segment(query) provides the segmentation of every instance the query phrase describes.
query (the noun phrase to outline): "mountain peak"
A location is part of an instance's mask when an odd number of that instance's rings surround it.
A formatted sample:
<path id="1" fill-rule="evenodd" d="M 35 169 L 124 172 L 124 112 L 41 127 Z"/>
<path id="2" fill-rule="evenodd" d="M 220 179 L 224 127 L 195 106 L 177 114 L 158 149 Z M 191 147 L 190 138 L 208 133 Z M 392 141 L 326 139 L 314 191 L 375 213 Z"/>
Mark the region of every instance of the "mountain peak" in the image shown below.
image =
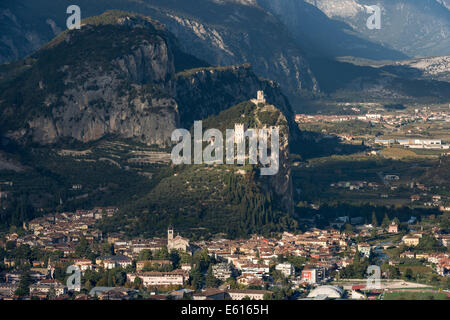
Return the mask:
<path id="1" fill-rule="evenodd" d="M 116 10 L 109 10 L 100 15 L 92 17 L 87 18 L 82 21 L 82 25 L 118 25 L 134 27 L 148 27 L 150 26 L 160 30 L 164 30 L 164 27 L 158 21 L 154 20 L 149 17 L 139 14 L 124 11 Z"/>
<path id="2" fill-rule="evenodd" d="M 165 33 L 166 31 L 161 23 L 146 16 L 139 14 L 116 10 L 110 10 L 100 15 L 87 18 L 82 20 L 81 25 L 81 29 L 89 29 L 93 27 L 110 26 L 137 28 L 145 28 L 157 32 L 161 32 Z M 50 48 L 55 46 L 64 41 L 70 41 L 70 32 L 73 30 L 66 30 L 42 48 Z"/>

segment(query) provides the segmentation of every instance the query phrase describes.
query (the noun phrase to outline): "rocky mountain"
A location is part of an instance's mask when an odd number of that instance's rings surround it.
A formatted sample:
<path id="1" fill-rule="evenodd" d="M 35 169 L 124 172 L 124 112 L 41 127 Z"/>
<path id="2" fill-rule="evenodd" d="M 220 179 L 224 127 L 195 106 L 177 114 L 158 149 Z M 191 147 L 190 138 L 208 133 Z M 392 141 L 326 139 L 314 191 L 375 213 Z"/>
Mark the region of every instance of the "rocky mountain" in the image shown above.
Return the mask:
<path id="1" fill-rule="evenodd" d="M 0 127 L 4 135 L 15 140 L 50 144 L 69 139 L 84 142 L 95 141 L 107 135 L 117 135 L 124 138 L 135 138 L 149 145 L 169 145 L 172 131 L 180 125 L 190 126 L 193 121 L 204 118 L 253 97 L 257 90 L 266 89 L 269 101 L 277 103 L 286 114 L 291 116 L 290 105 L 275 82 L 261 80 L 251 71 L 250 66 L 213 68 L 206 63 L 182 52 L 177 45 L 177 40 L 157 22 L 140 16 L 117 12 L 109 12 L 99 17 L 86 19 L 81 30 L 66 31 L 33 55 L 16 63 L 4 65 L 0 71 Z M 204 67 L 186 71 L 191 67 Z"/>
<path id="2" fill-rule="evenodd" d="M 331 1 L 325 0 L 241 0 L 187 0 L 183 1 L 143 0 L 100 0 L 95 2 L 80 0 L 78 4 L 82 9 L 82 17 L 98 15 L 108 9 L 119 9 L 142 13 L 160 21 L 178 40 L 177 45 L 179 49 L 204 61 L 203 65 L 229 66 L 249 63 L 257 76 L 275 80 L 298 111 L 305 97 L 320 91 L 327 94 L 337 89 L 356 90 L 356 94 L 364 95 L 364 88 L 371 85 L 374 99 L 387 96 L 413 98 L 407 91 L 414 93 L 416 85 L 411 83 L 410 72 L 401 73 L 400 79 L 392 79 L 390 72 L 373 80 L 373 73 L 378 71 L 368 68 L 355 68 L 332 60 L 336 57 L 349 56 L 374 60 L 404 60 L 411 56 L 448 54 L 448 9 L 444 0 L 384 1 L 377 2 L 382 8 L 382 30 L 369 30 L 366 26 L 368 1 L 358 0 Z M 63 30 L 68 16 L 64 11 L 71 4 L 68 0 L 54 1 L 7 0 L 0 5 L 0 26 L 2 33 L 0 48 L 0 61 L 10 61 L 28 54 Z M 435 83 L 430 94 L 442 99 L 441 84 Z M 230 106 L 243 100 L 235 100 Z"/>
<path id="3" fill-rule="evenodd" d="M 162 29 L 150 20 L 141 18 L 110 14 L 103 17 L 105 21 L 87 20 L 83 29 L 64 33 L 27 59 L 12 65 L 5 65 L 5 73 L 14 76 L 4 76 L 1 97 L 1 125 L 3 134 L 16 140 L 29 140 L 42 144 L 57 143 L 60 139 L 69 138 L 84 142 L 97 140 L 108 134 L 117 134 L 124 137 L 135 137 L 149 144 L 163 144 L 167 142 L 172 131 L 178 123 L 177 103 L 170 95 L 170 79 L 175 72 L 173 52 Z M 108 24 L 106 19 L 116 19 L 116 24 Z"/>
<path id="4" fill-rule="evenodd" d="M 145 16 L 118 11 L 109 11 L 102 15 L 85 19 L 80 30 L 65 31 L 35 53 L 20 61 L 3 65 L 0 69 L 0 148 L 5 150 L 0 161 L 7 170 L 24 170 L 24 185 L 32 185 L 36 181 L 28 182 L 29 176 L 40 175 L 39 180 L 50 181 L 57 194 L 66 194 L 67 186 L 60 181 L 76 181 L 91 188 L 83 197 L 111 190 L 119 193 L 122 184 L 105 182 L 112 170 L 119 179 L 129 181 L 138 178 L 143 188 L 132 198 L 122 198 L 122 206 L 133 206 L 133 218 L 122 217 L 121 225 L 126 227 L 134 226 L 136 216 L 146 229 L 136 228 L 142 232 L 151 232 L 157 226 L 166 225 L 171 218 L 176 223 L 184 212 L 188 212 L 185 226 L 207 228 L 211 231 L 242 235 L 248 232 L 271 232 L 292 226 L 293 205 L 291 176 L 289 160 L 290 138 L 297 135 L 290 105 L 277 83 L 257 77 L 249 65 L 221 67 L 211 67 L 205 62 L 180 50 L 177 39 L 158 22 Z M 168 167 L 165 161 L 152 163 L 148 158 L 156 151 L 163 160 L 165 151 L 172 145 L 171 136 L 174 129 L 181 127 L 190 128 L 194 120 L 205 119 L 205 128 L 234 128 L 234 123 L 241 122 L 259 126 L 280 125 L 281 133 L 279 171 L 275 176 L 261 177 L 254 166 L 185 167 Z M 248 100 L 255 97 L 257 90 L 265 90 L 268 103 L 258 106 Z M 96 167 L 99 176 L 72 174 L 87 166 Z M 34 203 L 48 203 L 53 196 L 36 191 Z M 244 218 L 245 224 L 233 226 L 221 222 Z M 179 189 L 176 202 L 166 197 Z M 224 193 L 224 185 L 233 190 L 232 196 Z M 184 177 L 189 177 L 190 187 L 186 188 Z M 66 196 L 68 201 L 84 199 Z M 240 217 L 244 212 L 249 212 L 249 217 Z M 45 156 L 52 165 L 47 166 Z M 142 223 L 151 221 L 150 226 Z"/>
<path id="5" fill-rule="evenodd" d="M 318 90 L 318 85 L 304 57 L 304 53 L 281 22 L 270 13 L 261 8 L 255 1 L 232 1 L 202 0 L 169 1 L 155 0 L 119 0 L 108 1 L 104 0 L 94 1 L 81 0 L 76 3 L 80 6 L 83 18 L 100 14 L 109 9 L 115 9 L 135 12 L 150 16 L 164 24 L 166 28 L 178 38 L 181 49 L 213 65 L 223 66 L 250 63 L 258 76 L 274 80 L 281 84 L 284 92 L 293 100 L 302 95 L 303 90 Z M 56 2 L 47 0 L 37 2 L 30 0 L 22 0 L 14 1 L 8 0 L 0 5 L 0 25 L 2 37 L 2 46 L 0 46 L 0 62 L 11 61 L 26 55 L 53 38 L 58 31 L 65 29 L 66 9 L 72 2 L 65 0 Z"/>
<path id="6" fill-rule="evenodd" d="M 123 209 L 119 215 L 105 221 L 102 226 L 103 232 L 115 232 L 122 231 L 130 235 L 152 235 L 165 228 L 169 223 L 185 234 L 202 235 L 220 233 L 224 233 L 231 237 L 242 236 L 257 232 L 265 234 L 295 228 L 297 222 L 292 218 L 293 210 L 291 170 L 288 160 L 289 154 L 289 129 L 286 118 L 275 106 L 268 104 L 257 104 L 247 101 L 227 109 L 214 116 L 204 119 L 203 124 L 204 128 L 216 128 L 223 131 L 237 123 L 242 123 L 252 128 L 260 128 L 276 124 L 280 129 L 280 170 L 275 176 L 260 176 L 258 169 L 254 166 L 218 165 L 214 166 L 198 165 L 189 165 L 175 168 L 175 172 L 161 180 L 155 188 Z"/>
<path id="7" fill-rule="evenodd" d="M 278 107 L 289 120 L 293 119 L 293 113 L 289 101 L 281 92 L 280 86 L 275 82 L 258 78 L 252 70 L 251 66 L 247 64 L 238 66 L 198 68 L 180 72 L 175 75 L 176 87 L 176 98 L 180 106 L 179 110 L 181 121 L 183 127 L 190 127 L 195 120 L 202 119 L 226 109 L 243 101 L 247 101 L 255 97 L 256 90 L 263 90 L 269 101 Z M 216 85 L 220 82 L 220 86 Z"/>
<path id="8" fill-rule="evenodd" d="M 299 0 L 258 0 L 258 3 L 268 11 L 273 13 L 281 21 L 285 24 L 297 42 L 301 44 L 303 47 L 308 48 L 307 53 L 309 57 L 324 57 L 333 58 L 341 56 L 353 56 L 374 59 L 403 59 L 408 56 L 403 53 L 395 49 L 384 43 L 377 43 L 363 36 L 351 25 L 344 18 L 340 20 L 335 19 L 333 15 L 328 15 L 325 7 L 321 7 L 315 2 Z M 361 8 L 359 6 L 349 5 L 350 1 L 330 1 L 330 6 L 344 15 L 350 15 L 357 12 Z"/>
<path id="9" fill-rule="evenodd" d="M 450 1 L 448 0 L 436 0 L 438 3 L 444 6 L 448 9 L 450 10 Z"/>

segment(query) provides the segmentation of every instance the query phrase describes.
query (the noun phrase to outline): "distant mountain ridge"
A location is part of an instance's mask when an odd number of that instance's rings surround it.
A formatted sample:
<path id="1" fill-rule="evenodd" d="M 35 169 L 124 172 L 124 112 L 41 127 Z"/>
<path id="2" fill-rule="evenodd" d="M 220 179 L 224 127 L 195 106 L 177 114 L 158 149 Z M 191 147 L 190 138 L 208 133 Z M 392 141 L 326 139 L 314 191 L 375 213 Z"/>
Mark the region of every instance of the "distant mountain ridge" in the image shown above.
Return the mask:
<path id="1" fill-rule="evenodd" d="M 317 7 L 312 4 L 302 0 L 258 0 L 259 3 L 267 10 L 273 13 L 278 19 L 284 23 L 294 37 L 303 47 L 308 48 L 307 52 L 309 57 L 315 57 L 319 56 L 333 58 L 340 56 L 351 56 L 362 57 L 372 59 L 386 59 L 391 60 L 407 58 L 407 55 L 382 43 L 376 43 L 363 37 L 350 25 L 346 19 L 336 20 L 328 16 Z M 358 7 L 351 10 L 345 14 L 352 15 Z M 333 4 L 337 4 L 336 0 Z"/>
<path id="2" fill-rule="evenodd" d="M 353 63 L 362 66 L 372 66 L 394 74 L 400 77 L 415 79 L 437 80 L 440 81 L 450 82 L 450 56 L 439 56 L 437 57 L 431 57 L 411 59 L 395 61 L 367 61 L 363 59 L 359 59 L 344 57 L 338 60 Z"/>
<path id="3" fill-rule="evenodd" d="M 390 86 L 396 91 L 403 90 L 406 84 L 396 85 L 397 79 L 392 79 L 389 75 L 373 80 L 374 70 L 366 68 L 345 68 L 332 61 L 337 57 L 350 56 L 375 60 L 405 60 L 414 55 L 448 55 L 449 42 L 448 31 L 448 0 L 403 0 L 379 1 L 383 13 L 381 30 L 368 30 L 366 26 L 368 15 L 365 11 L 365 6 L 373 4 L 369 1 L 357 0 L 332 1 L 328 0 L 199 0 L 99 0 L 94 2 L 87 0 L 78 0 L 84 17 L 98 15 L 109 9 L 119 9 L 142 13 L 159 21 L 178 38 L 178 49 L 203 61 L 205 65 L 229 66 L 250 63 L 255 75 L 278 82 L 291 103 L 299 110 L 306 97 L 332 92 L 336 86 L 353 88 L 359 95 L 371 82 L 375 87 Z M 68 0 L 54 1 L 6 0 L 0 4 L 0 29 L 2 33 L 0 44 L 0 61 L 10 61 L 31 53 L 65 28 L 66 8 L 72 3 Z M 440 91 L 447 88 L 438 83 L 431 86 L 439 88 L 430 91 L 431 95 L 443 97 Z M 364 86 L 359 79 L 353 82 L 355 74 L 366 79 Z M 407 80 L 406 87 L 410 86 L 409 73 L 401 73 Z M 393 96 L 408 97 L 409 93 L 400 93 Z M 352 78 L 350 84 L 343 78 Z M 390 95 L 392 90 L 383 91 Z M 376 97 L 383 97 L 377 92 Z M 330 64 L 335 65 L 326 69 Z"/>
<path id="4" fill-rule="evenodd" d="M 319 9 L 332 19 L 338 20 L 352 27 L 364 39 L 378 43 L 399 51 L 411 57 L 420 57 L 446 55 L 450 53 L 450 2 L 446 0 L 381 0 L 377 1 L 363 0 L 304 0 Z M 382 25 L 381 30 L 369 30 L 366 26 L 366 21 L 370 15 L 366 10 L 366 6 L 376 5 L 380 6 L 382 13 Z"/>

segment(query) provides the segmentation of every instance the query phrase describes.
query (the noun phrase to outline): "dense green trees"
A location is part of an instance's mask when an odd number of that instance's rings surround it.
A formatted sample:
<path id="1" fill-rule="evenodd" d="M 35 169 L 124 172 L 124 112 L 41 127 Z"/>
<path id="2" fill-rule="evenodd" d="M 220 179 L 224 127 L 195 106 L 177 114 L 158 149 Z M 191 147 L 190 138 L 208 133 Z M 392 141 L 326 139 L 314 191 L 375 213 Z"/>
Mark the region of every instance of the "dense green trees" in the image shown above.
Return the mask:
<path id="1" fill-rule="evenodd" d="M 151 250 L 146 249 L 144 250 L 143 250 L 139 253 L 138 258 L 137 260 L 139 261 L 146 260 L 150 260 L 152 258 L 152 254 Z"/>
<path id="2" fill-rule="evenodd" d="M 96 255 L 92 250 L 91 245 L 85 238 L 81 238 L 80 242 L 75 248 L 75 257 L 80 258 L 89 259 L 93 261 L 95 259 Z"/>
<path id="3" fill-rule="evenodd" d="M 29 271 L 24 271 L 21 276 L 20 279 L 18 287 L 15 292 L 15 294 L 21 297 L 24 296 L 29 295 L 30 290 L 29 288 L 32 283 L 32 280 Z"/>
<path id="4" fill-rule="evenodd" d="M 210 265 L 208 269 L 207 273 L 205 277 L 205 286 L 208 288 L 214 288 L 218 287 L 221 283 L 221 281 L 214 276 L 212 268 L 212 265 Z"/>
<path id="5" fill-rule="evenodd" d="M 236 230 L 239 235 L 244 236 L 253 233 L 271 234 L 269 233 L 284 230 L 291 230 L 295 229 L 297 225 L 295 221 L 284 214 L 277 206 L 277 202 L 272 198 L 274 197 L 271 193 L 262 191 L 259 186 L 252 178 L 248 177 L 241 179 L 231 174 L 225 178 L 225 191 L 226 201 L 238 205 L 239 223 Z"/>
<path id="6" fill-rule="evenodd" d="M 414 277 L 414 276 L 413 272 L 411 268 L 407 268 L 404 273 L 404 275 L 403 275 L 405 279 L 409 281 L 413 279 Z"/>
<path id="7" fill-rule="evenodd" d="M 385 264 L 381 266 L 382 273 L 384 271 L 388 279 L 398 279 L 400 276 L 400 272 L 398 268 L 394 266 L 392 266 L 388 264 Z"/>
<path id="8" fill-rule="evenodd" d="M 347 279 L 362 279 L 366 278 L 366 275 L 367 269 L 370 264 L 369 259 L 361 257 L 359 252 L 357 251 L 354 256 L 353 263 L 344 268 L 339 274 L 340 278 Z"/>
<path id="9" fill-rule="evenodd" d="M 381 227 L 385 229 L 389 227 L 387 226 L 389 226 L 391 221 L 390 220 L 387 214 L 385 214 L 383 220 L 381 224 Z"/>
<path id="10" fill-rule="evenodd" d="M 431 235 L 424 235 L 417 246 L 413 248 L 414 251 L 421 252 L 443 252 L 447 251 L 447 248 L 443 247 L 439 241 Z"/>
<path id="11" fill-rule="evenodd" d="M 36 214 L 35 210 L 31 204 L 29 200 L 30 193 L 22 193 L 13 198 L 6 208 L 0 207 L 0 230 L 5 230 L 11 226 L 21 227 L 24 222 L 28 221 L 33 218 Z"/>
<path id="12" fill-rule="evenodd" d="M 192 165 L 178 168 L 170 176 L 165 178 L 146 196 L 124 207 L 119 214 L 114 217 L 101 222 L 100 228 L 105 232 L 116 232 L 123 229 L 129 236 L 142 236 L 150 237 L 163 234 L 169 224 L 193 240 L 221 232 L 225 233 L 230 237 L 246 237 L 255 232 L 267 235 L 282 230 L 295 230 L 297 223 L 285 211 L 281 209 L 277 199 L 270 190 L 266 191 L 250 167 L 242 167 L 248 172 L 244 175 L 236 175 L 233 167 L 230 173 L 225 167 L 213 167 Z"/>
<path id="13" fill-rule="evenodd" d="M 82 278 L 82 284 L 84 289 L 89 290 L 96 286 L 105 286 L 109 287 L 118 286 L 124 286 L 127 280 L 126 271 L 122 268 L 118 267 L 109 270 L 99 269 L 95 271 L 91 270 L 86 271 Z"/>
<path id="14" fill-rule="evenodd" d="M 62 252 L 48 252 L 41 249 L 35 247 L 31 247 L 27 244 L 16 246 L 15 242 L 10 241 L 6 243 L 5 248 L 0 248 L 0 258 L 3 262 L 3 258 L 13 259 L 16 265 L 20 268 L 29 266 L 32 262 L 38 260 L 43 261 L 47 261 L 49 257 L 54 259 L 62 257 Z"/>
<path id="15" fill-rule="evenodd" d="M 191 262 L 192 269 L 190 273 L 190 282 L 193 287 L 198 290 L 204 287 L 205 285 L 215 287 L 217 284 L 213 276 L 211 267 L 215 260 L 208 255 L 208 251 L 206 249 L 195 252 L 192 257 Z"/>
<path id="16" fill-rule="evenodd" d="M 179 253 L 175 250 L 171 250 L 169 254 L 169 259 L 171 262 L 174 269 L 177 269 L 181 267 L 181 260 L 182 260 Z"/>
<path id="17" fill-rule="evenodd" d="M 377 216 L 375 212 L 373 212 L 372 215 L 372 221 L 371 219 L 372 223 L 371 221 L 373 227 L 378 227 L 378 221 Z"/>
<path id="18" fill-rule="evenodd" d="M 368 203 L 364 204 L 352 204 L 337 202 L 339 203 L 328 203 L 322 204 L 318 211 L 309 207 L 297 207 L 296 211 L 299 216 L 306 217 L 314 217 L 320 215 L 326 222 L 326 226 L 330 222 L 339 217 L 347 216 L 351 218 L 359 217 L 368 223 L 376 224 L 376 226 L 380 226 L 379 222 L 386 216 L 391 220 L 398 223 L 407 221 L 413 216 L 420 220 L 433 215 L 440 217 L 438 221 L 443 221 L 444 214 L 435 208 L 410 208 L 405 206 L 401 207 L 376 205 L 372 205 Z"/>

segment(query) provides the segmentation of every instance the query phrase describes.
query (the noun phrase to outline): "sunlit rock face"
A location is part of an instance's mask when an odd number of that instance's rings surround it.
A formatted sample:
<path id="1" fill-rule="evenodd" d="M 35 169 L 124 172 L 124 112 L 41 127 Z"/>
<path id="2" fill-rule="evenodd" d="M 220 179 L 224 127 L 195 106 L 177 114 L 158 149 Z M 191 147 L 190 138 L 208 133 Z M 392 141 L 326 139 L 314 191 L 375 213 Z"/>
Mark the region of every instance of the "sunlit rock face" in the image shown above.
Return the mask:
<path id="1" fill-rule="evenodd" d="M 307 2 L 317 7 L 322 11 L 329 17 L 331 18 L 336 16 L 341 17 L 355 17 L 362 11 L 364 11 L 364 6 L 360 4 L 354 0 L 342 0 L 338 1 L 322 0 L 304 0 Z"/>

